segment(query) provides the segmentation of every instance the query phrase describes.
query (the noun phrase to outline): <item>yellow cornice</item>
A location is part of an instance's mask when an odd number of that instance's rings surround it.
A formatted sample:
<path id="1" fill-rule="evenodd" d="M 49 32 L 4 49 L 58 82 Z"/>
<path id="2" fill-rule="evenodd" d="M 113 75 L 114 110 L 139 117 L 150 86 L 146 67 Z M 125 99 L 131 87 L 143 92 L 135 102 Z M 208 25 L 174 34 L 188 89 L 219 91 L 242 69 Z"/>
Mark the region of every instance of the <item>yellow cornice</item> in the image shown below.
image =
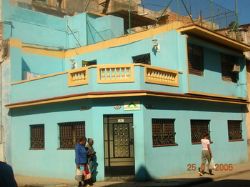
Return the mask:
<path id="1" fill-rule="evenodd" d="M 19 40 L 14 38 L 10 39 L 10 46 L 12 47 L 21 48 L 24 52 L 53 57 L 60 58 L 72 58 L 78 55 L 88 53 L 105 49 L 124 45 L 152 37 L 156 35 L 167 31 L 174 30 L 181 33 L 186 34 L 193 34 L 205 39 L 207 39 L 213 42 L 221 44 L 232 48 L 237 50 L 244 51 L 250 51 L 250 46 L 247 45 L 228 38 L 222 35 L 193 24 L 186 26 L 181 22 L 172 22 L 172 23 L 140 32 L 123 36 L 94 44 L 73 49 L 64 50 L 60 50 L 43 48 L 39 46 L 36 46 L 28 44 L 24 44 Z"/>
<path id="2" fill-rule="evenodd" d="M 200 95 L 180 94 L 176 94 L 164 92 L 158 92 L 143 90 L 132 91 L 127 90 L 129 91 L 125 91 L 103 92 L 96 92 L 81 94 L 62 96 L 53 98 L 49 98 L 38 100 L 28 101 L 16 103 L 12 103 L 5 106 L 9 108 L 10 109 L 20 108 L 22 107 L 33 106 L 45 104 L 57 103 L 76 100 L 87 99 L 105 98 L 124 97 L 135 97 L 148 96 L 166 98 L 182 99 L 189 100 L 203 101 L 212 102 L 223 103 L 234 104 L 245 105 L 249 102 L 243 99 L 235 98 L 220 97 L 220 98 L 207 95 Z"/>
<path id="3" fill-rule="evenodd" d="M 23 46 L 22 49 L 24 52 L 29 53 L 38 54 L 40 55 L 54 57 L 59 58 L 63 58 L 65 57 L 65 53 L 64 51 L 56 50 L 48 49 L 44 49 L 28 46 Z"/>
<path id="4" fill-rule="evenodd" d="M 40 46 L 36 46 L 28 44 L 23 44 L 20 40 L 12 38 L 9 40 L 11 41 L 10 46 L 12 47 L 16 47 L 21 48 L 24 52 L 29 53 L 60 58 L 71 58 L 77 55 L 88 53 L 109 48 L 128 44 L 134 42 L 142 40 L 146 38 L 153 37 L 153 36 L 170 30 L 174 30 L 184 25 L 180 22 L 174 22 L 170 24 L 168 24 L 141 32 L 128 35 L 125 35 L 118 38 L 114 38 L 106 41 L 104 41 L 94 44 L 73 49 L 70 49 L 63 51 L 51 49 L 41 48 Z"/>
<path id="5" fill-rule="evenodd" d="M 18 39 L 12 38 L 9 40 L 9 43 L 10 47 L 18 48 L 22 48 L 22 41 Z"/>
<path id="6" fill-rule="evenodd" d="M 177 29 L 177 31 L 182 33 L 189 34 L 190 34 L 201 37 L 201 38 L 206 39 L 219 44 L 224 45 L 231 48 L 245 52 L 248 51 L 250 51 L 250 46 L 246 44 L 238 42 L 238 41 L 231 39 L 225 36 L 210 30 L 204 28 L 197 25 L 192 25 L 188 26 L 185 26 L 181 28 Z"/>
<path id="7" fill-rule="evenodd" d="M 28 44 L 23 44 L 21 40 L 14 38 L 10 38 L 9 43 L 10 47 L 16 48 L 20 48 L 23 52 L 34 54 L 38 54 L 40 55 L 53 57 L 60 58 L 64 58 L 65 56 L 65 51 L 53 49 L 43 48 L 39 47 L 41 46 L 36 46 Z"/>
<path id="8" fill-rule="evenodd" d="M 65 53 L 65 58 L 71 58 L 75 56 L 77 54 L 81 54 L 88 53 L 109 48 L 125 45 L 131 43 L 142 40 L 146 38 L 149 38 L 161 33 L 179 28 L 184 25 L 180 22 L 174 22 L 170 24 L 168 24 L 145 31 L 132 34 L 123 36 L 118 38 L 114 38 L 110 40 L 105 41 L 90 45 L 81 47 L 79 48 L 67 50 Z"/>

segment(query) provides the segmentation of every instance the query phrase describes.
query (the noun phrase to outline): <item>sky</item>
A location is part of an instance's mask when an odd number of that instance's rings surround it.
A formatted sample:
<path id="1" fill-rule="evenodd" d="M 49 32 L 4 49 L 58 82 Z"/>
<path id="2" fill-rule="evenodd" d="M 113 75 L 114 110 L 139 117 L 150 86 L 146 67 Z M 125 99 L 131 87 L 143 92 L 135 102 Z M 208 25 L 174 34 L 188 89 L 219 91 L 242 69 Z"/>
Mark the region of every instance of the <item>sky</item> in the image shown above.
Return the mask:
<path id="1" fill-rule="evenodd" d="M 211 13 L 218 8 L 218 12 L 214 12 L 215 14 L 222 15 L 227 10 L 221 9 L 218 7 L 223 7 L 230 10 L 235 11 L 235 2 L 237 1 L 238 3 L 238 10 L 239 24 L 241 25 L 250 23 L 250 0 L 146 0 L 142 0 L 142 4 L 144 4 L 146 8 L 148 8 L 157 11 L 164 10 L 165 7 L 168 7 L 174 11 L 175 11 L 183 15 L 187 13 L 183 5 L 180 6 L 181 2 L 185 2 L 186 7 L 191 13 L 194 18 L 195 18 L 201 13 L 204 18 L 206 18 L 211 17 Z M 235 19 L 231 16 L 230 18 L 230 15 L 235 15 L 233 14 L 228 14 L 227 18 L 222 16 L 220 17 L 221 19 L 221 23 L 224 22 L 226 23 L 232 21 L 229 19 Z M 211 6 L 211 2 L 213 2 L 218 5 L 221 5 L 219 6 Z"/>
<path id="2" fill-rule="evenodd" d="M 245 24 L 250 23 L 250 0 L 238 0 L 238 7 L 239 21 L 240 26 L 241 24 Z M 235 4 L 235 0 L 214 0 L 215 3 L 222 5 L 222 6 L 231 10 L 234 10 Z"/>

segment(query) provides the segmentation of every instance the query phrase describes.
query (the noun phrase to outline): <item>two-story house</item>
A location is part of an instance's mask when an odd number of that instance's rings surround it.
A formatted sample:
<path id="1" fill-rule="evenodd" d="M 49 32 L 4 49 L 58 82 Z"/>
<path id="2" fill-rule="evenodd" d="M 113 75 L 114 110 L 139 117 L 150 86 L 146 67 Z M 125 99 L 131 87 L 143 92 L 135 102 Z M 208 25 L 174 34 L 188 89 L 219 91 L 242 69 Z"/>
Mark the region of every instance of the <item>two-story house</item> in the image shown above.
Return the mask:
<path id="1" fill-rule="evenodd" d="M 125 175 L 135 175 L 136 179 L 158 178 L 181 173 L 189 169 L 199 169 L 201 148 L 200 139 L 204 133 L 209 133 L 212 144 L 213 155 L 217 163 L 231 164 L 247 161 L 246 120 L 247 89 L 246 82 L 246 67 L 243 52 L 250 50 L 250 46 L 241 43 L 196 25 L 185 25 L 180 22 L 174 22 L 141 32 L 124 35 L 124 26 L 122 18 L 83 13 L 74 16 L 56 17 L 12 6 L 7 3 L 3 18 L 12 23 L 5 25 L 4 36 L 9 39 L 10 51 L 10 72 L 11 80 L 10 101 L 6 106 L 9 110 L 10 122 L 9 126 L 10 130 L 9 159 L 17 174 L 73 179 L 75 174 L 74 145 L 81 136 L 94 139 L 98 162 L 97 180 L 103 180 L 106 176 Z"/>

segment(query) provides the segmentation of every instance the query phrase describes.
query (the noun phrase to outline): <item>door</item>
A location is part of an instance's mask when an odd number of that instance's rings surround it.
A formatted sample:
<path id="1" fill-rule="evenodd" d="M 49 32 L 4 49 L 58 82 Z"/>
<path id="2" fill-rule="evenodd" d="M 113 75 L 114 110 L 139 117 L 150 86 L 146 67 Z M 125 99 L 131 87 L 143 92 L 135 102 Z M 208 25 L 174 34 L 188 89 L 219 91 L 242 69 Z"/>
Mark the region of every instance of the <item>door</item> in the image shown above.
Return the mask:
<path id="1" fill-rule="evenodd" d="M 104 115 L 104 134 L 105 166 L 105 176 L 109 176 L 130 175 L 134 175 L 135 170 L 134 165 L 134 144 L 133 121 L 133 115 Z"/>

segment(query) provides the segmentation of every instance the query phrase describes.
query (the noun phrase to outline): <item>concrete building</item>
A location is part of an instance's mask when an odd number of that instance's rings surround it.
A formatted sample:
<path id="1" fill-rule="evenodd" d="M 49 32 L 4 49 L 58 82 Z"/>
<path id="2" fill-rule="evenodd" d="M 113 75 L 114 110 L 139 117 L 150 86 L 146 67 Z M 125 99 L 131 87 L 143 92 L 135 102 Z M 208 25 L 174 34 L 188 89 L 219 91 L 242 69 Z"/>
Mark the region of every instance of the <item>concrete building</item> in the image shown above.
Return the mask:
<path id="1" fill-rule="evenodd" d="M 133 175 L 140 180 L 178 174 L 190 169 L 190 164 L 199 165 L 201 148 L 200 140 L 203 133 L 209 133 L 212 144 L 213 155 L 218 163 L 237 163 L 247 161 L 246 107 L 247 103 L 246 64 L 243 52 L 250 51 L 250 46 L 236 41 L 196 25 L 186 25 L 181 22 L 174 22 L 141 32 L 124 35 L 127 31 L 122 18 L 111 15 L 102 15 L 90 13 L 82 13 L 72 16 L 54 16 L 11 5 L 4 0 L 4 38 L 9 40 L 9 55 L 10 95 L 6 109 L 11 120 L 7 123 L 9 128 L 7 152 L 6 156 L 17 174 L 71 179 L 75 176 L 74 146 L 80 136 L 84 136 L 94 138 L 98 162 L 97 180 L 104 180 L 106 176 L 125 175 Z"/>
<path id="2" fill-rule="evenodd" d="M 245 25 L 240 25 L 238 29 L 237 27 L 237 33 L 236 31 L 229 28 L 221 29 L 217 31 L 217 32 L 226 36 L 244 43 L 248 45 L 250 45 L 250 24 L 243 24 Z M 246 58 L 247 64 L 246 62 L 247 68 L 247 82 L 248 98 L 250 98 L 250 61 L 250 52 L 245 52 L 244 54 Z M 250 112 L 248 112 L 246 116 L 247 125 L 248 143 L 250 143 Z M 248 111 L 250 111 L 250 106 L 248 103 Z"/>

